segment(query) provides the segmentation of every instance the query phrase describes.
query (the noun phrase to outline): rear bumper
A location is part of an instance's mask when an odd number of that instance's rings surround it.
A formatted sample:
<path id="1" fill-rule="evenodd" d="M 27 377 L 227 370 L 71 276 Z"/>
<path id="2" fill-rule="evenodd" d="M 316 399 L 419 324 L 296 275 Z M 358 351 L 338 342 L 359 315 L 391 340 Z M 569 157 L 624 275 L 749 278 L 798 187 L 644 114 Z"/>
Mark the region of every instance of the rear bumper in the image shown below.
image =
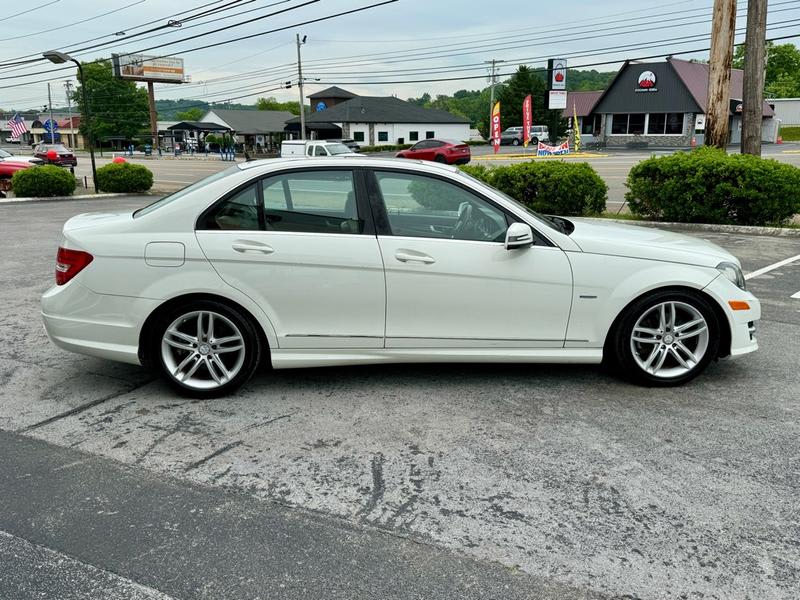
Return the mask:
<path id="1" fill-rule="evenodd" d="M 62 286 L 53 286 L 42 297 L 42 317 L 45 330 L 52 341 L 58 346 L 69 351 L 132 364 L 140 364 L 138 353 L 139 337 L 142 325 L 149 314 L 156 308 L 159 301 L 132 297 L 97 294 L 75 281 Z"/>
<path id="2" fill-rule="evenodd" d="M 471 159 L 471 156 L 460 156 L 453 159 L 451 159 L 450 164 L 457 164 L 455 165 L 465 164 L 469 163 Z"/>

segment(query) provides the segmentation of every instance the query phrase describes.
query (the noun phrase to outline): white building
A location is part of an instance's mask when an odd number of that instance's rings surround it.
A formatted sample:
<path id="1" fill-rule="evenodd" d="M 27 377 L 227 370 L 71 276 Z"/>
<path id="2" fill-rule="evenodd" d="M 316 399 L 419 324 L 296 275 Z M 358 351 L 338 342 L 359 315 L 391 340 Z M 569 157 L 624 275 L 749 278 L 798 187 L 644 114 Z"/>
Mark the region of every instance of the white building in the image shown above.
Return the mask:
<path id="1" fill-rule="evenodd" d="M 412 144 L 420 140 L 432 138 L 466 141 L 470 139 L 470 120 L 441 110 L 427 109 L 393 97 L 357 96 L 340 88 L 332 87 L 309 96 L 313 112 L 306 117 L 307 134 L 311 137 L 323 139 L 351 138 L 359 144 L 372 146 L 406 144 Z M 287 121 L 287 132 L 299 134 L 299 117 Z"/>
<path id="2" fill-rule="evenodd" d="M 771 99 L 767 100 L 768 104 L 774 107 L 775 114 L 781 126 L 787 127 L 793 127 L 800 126 L 800 98 L 781 98 L 779 99 Z"/>

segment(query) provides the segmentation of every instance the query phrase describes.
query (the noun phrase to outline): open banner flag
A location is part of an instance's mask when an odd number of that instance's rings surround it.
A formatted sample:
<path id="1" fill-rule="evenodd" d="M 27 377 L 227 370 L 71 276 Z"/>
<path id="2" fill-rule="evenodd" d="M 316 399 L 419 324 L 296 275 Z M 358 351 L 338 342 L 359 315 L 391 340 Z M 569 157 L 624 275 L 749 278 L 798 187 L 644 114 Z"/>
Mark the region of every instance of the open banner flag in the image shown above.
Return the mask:
<path id="1" fill-rule="evenodd" d="M 526 148 L 531 140 L 531 129 L 533 124 L 532 119 L 532 99 L 531 95 L 527 95 L 523 102 L 523 143 Z"/>
<path id="2" fill-rule="evenodd" d="M 501 133 L 500 101 L 497 101 L 492 110 L 490 127 L 492 142 L 494 150 L 494 154 L 498 152 L 500 147 Z"/>

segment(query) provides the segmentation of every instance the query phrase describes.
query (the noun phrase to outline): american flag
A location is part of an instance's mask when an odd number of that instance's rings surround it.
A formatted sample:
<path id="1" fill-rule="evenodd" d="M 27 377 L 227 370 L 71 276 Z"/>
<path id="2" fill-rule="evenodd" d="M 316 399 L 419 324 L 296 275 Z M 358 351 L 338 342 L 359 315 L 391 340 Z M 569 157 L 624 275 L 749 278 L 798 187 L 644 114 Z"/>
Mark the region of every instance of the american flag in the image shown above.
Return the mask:
<path id="1" fill-rule="evenodd" d="M 13 117 L 7 122 L 8 127 L 12 130 L 12 138 L 18 138 L 24 133 L 28 131 L 28 129 L 25 123 L 24 118 L 20 117 L 19 113 L 15 113 Z"/>

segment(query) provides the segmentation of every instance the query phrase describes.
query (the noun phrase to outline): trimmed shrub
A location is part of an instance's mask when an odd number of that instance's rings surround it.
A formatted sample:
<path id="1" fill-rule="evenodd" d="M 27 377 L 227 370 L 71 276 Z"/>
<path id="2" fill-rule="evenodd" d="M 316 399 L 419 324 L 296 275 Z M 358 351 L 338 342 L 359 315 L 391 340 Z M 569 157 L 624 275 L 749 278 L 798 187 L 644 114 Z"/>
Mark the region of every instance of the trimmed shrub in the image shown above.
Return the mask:
<path id="1" fill-rule="evenodd" d="M 781 225 L 800 211 L 800 169 L 771 159 L 764 159 L 750 155 L 728 155 L 724 150 L 708 147 L 704 147 L 688 153 L 681 153 L 644 160 L 631 169 L 626 184 L 628 191 L 625 196 L 633 213 L 649 219 L 680 222 L 752 225 Z"/>
<path id="2" fill-rule="evenodd" d="M 488 169 L 481 165 L 469 165 L 461 168 L 467 173 L 489 184 L 536 211 L 548 214 L 567 216 L 585 216 L 601 214 L 605 209 L 608 189 L 605 183 L 588 163 L 578 163 L 553 160 L 549 161 L 535 161 Z"/>
<path id="3" fill-rule="evenodd" d="M 97 169 L 97 185 L 98 189 L 104 192 L 121 192 L 125 193 L 144 192 L 149 190 L 153 184 L 153 175 L 151 171 L 145 167 L 141 165 L 129 163 L 111 163 Z"/>
<path id="4" fill-rule="evenodd" d="M 43 197 L 66 196 L 71 195 L 76 187 L 76 181 L 74 175 L 67 169 L 53 165 L 44 165 L 14 172 L 11 183 L 14 194 L 18 197 Z"/>
<path id="5" fill-rule="evenodd" d="M 404 150 L 410 148 L 412 144 L 395 144 L 391 145 L 360 146 L 360 152 L 365 153 L 377 152 L 390 151 L 397 151 Z"/>

